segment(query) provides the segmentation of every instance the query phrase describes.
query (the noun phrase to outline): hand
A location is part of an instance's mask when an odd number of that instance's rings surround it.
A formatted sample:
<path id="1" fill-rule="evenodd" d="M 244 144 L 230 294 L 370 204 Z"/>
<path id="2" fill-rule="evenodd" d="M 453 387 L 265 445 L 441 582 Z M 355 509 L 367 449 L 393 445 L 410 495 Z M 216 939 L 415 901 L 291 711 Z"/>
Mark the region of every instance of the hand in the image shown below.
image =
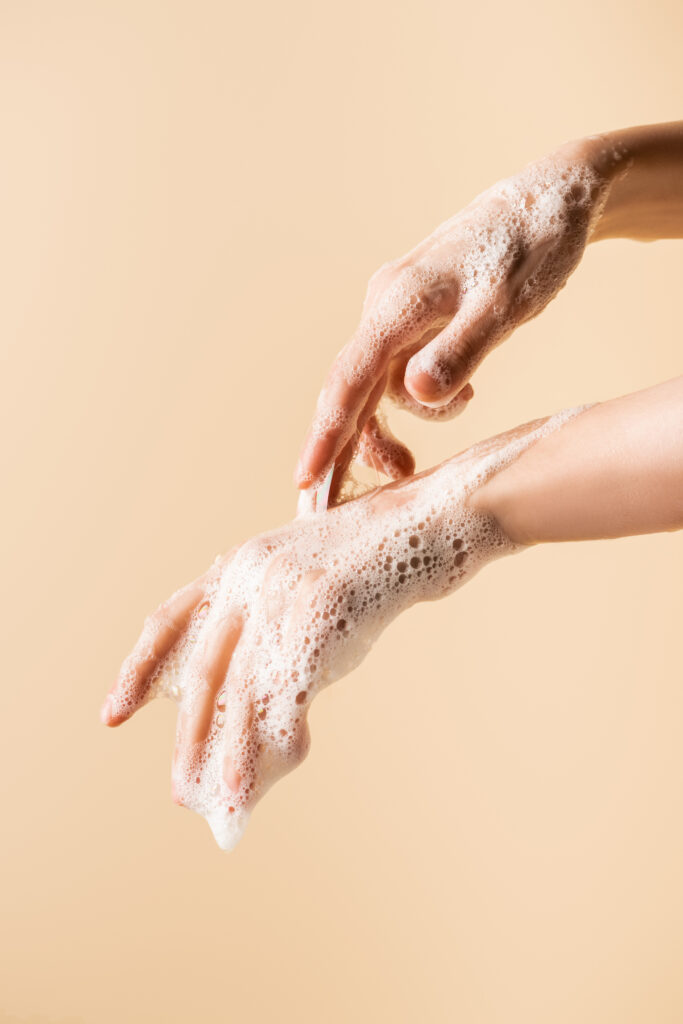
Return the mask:
<path id="1" fill-rule="evenodd" d="M 613 162 L 606 161 L 603 141 L 594 139 L 570 144 L 486 191 L 403 258 L 385 265 L 371 278 L 358 330 L 332 366 L 297 467 L 296 480 L 300 488 L 318 485 L 336 463 L 331 496 L 333 500 L 358 444 L 360 459 L 396 479 L 412 473 L 415 463 L 409 450 L 385 430 L 374 413 L 385 392 L 401 407 L 422 416 L 445 419 L 461 412 L 474 393 L 468 381 L 484 357 L 520 324 L 538 314 L 555 295 L 578 264 L 606 198 Z"/>
<path id="2" fill-rule="evenodd" d="M 309 747 L 307 715 L 313 697 L 326 685 L 350 671 L 359 662 L 382 630 L 397 614 L 417 601 L 441 597 L 462 585 L 485 563 L 515 549 L 490 516 L 469 507 L 468 498 L 480 484 L 549 428 L 537 422 L 487 442 L 436 469 L 399 484 L 391 484 L 321 515 L 303 516 L 283 528 L 249 541 L 218 560 L 207 573 L 175 594 L 151 616 L 101 711 L 105 724 L 120 725 L 153 696 L 167 695 L 179 702 L 179 716 L 172 776 L 174 800 L 205 815 L 221 847 L 230 849 L 241 836 L 254 804 L 276 780 L 301 762 Z"/>

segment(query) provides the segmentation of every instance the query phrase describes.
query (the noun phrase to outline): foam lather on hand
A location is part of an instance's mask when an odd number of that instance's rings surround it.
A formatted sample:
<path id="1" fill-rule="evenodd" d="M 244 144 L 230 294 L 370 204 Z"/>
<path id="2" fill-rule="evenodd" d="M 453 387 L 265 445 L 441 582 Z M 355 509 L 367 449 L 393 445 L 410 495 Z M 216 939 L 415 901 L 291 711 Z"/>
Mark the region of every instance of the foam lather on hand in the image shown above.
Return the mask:
<path id="1" fill-rule="evenodd" d="M 348 385 L 356 384 L 373 375 L 373 367 L 384 359 L 387 338 L 401 338 L 403 344 L 415 344 L 428 330 L 433 333 L 451 321 L 458 337 L 464 340 L 479 334 L 487 337 L 487 349 L 495 346 L 518 325 L 538 314 L 565 283 L 577 265 L 607 198 L 607 182 L 587 164 L 555 155 L 531 165 L 480 194 L 467 207 L 435 229 L 430 236 L 400 260 L 385 265 L 377 275 L 381 285 L 371 283 L 361 330 L 362 345 L 354 344 L 342 352 L 341 364 Z M 409 374 L 427 373 L 445 396 L 451 385 L 453 368 L 449 345 L 444 348 L 442 362 L 433 347 L 420 347 L 409 362 Z M 329 402 L 323 402 L 328 422 L 342 414 Z M 324 433 L 326 422 L 322 420 L 315 426 Z"/>
<path id="2" fill-rule="evenodd" d="M 253 539 L 217 561 L 205 576 L 177 593 L 150 618 L 103 709 L 104 721 L 117 725 L 153 696 L 169 696 L 179 704 L 178 734 L 172 774 L 175 800 L 205 816 L 220 847 L 231 850 L 243 833 L 253 807 L 274 782 L 302 761 L 309 748 L 307 714 L 316 693 L 357 666 L 385 627 L 401 612 L 418 601 L 440 598 L 461 586 L 488 562 L 516 549 L 493 519 L 471 510 L 466 499 L 474 490 L 539 439 L 556 430 L 580 410 L 571 410 L 485 442 L 425 474 L 379 489 L 322 514 L 303 514 L 286 526 Z"/>
<path id="3" fill-rule="evenodd" d="M 578 264 L 601 219 L 614 179 L 610 169 L 621 157 L 607 140 L 602 148 L 595 139 L 589 148 L 584 141 L 570 143 L 485 191 L 406 254 L 381 266 L 370 279 L 357 331 L 335 358 L 321 392 L 295 474 L 300 488 L 317 487 L 333 462 L 345 470 L 351 450 L 357 450 L 359 434 L 370 463 L 395 478 L 410 474 L 410 453 L 371 419 L 383 394 L 407 412 L 440 421 L 461 414 L 474 395 L 469 383 L 482 360 L 523 322 L 539 314 L 559 291 Z"/>

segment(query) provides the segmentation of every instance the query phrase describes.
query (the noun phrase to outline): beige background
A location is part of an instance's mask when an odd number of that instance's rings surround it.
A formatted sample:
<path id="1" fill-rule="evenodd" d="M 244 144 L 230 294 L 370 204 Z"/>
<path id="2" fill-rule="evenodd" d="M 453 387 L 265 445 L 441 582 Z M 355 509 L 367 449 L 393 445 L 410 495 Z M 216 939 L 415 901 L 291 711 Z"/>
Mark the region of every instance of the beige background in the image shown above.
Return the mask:
<path id="1" fill-rule="evenodd" d="M 147 612 L 228 546 L 293 514 L 293 464 L 324 371 L 355 325 L 367 278 L 378 264 L 405 251 L 485 186 L 569 137 L 621 125 L 681 117 L 683 12 L 679 0 L 579 0 L 571 5 L 425 2 L 49 3 L 3 0 L 0 6 L 0 135 L 3 673 L 0 1018 L 35 1022 L 465 1022 L 475 1024 L 678 1022 L 683 1018 L 683 711 L 680 587 L 683 537 L 662 536 L 537 550 L 489 569 L 466 590 L 440 605 L 419 607 L 385 634 L 361 669 L 321 697 L 312 711 L 312 754 L 259 807 L 243 842 L 231 856 L 218 851 L 204 822 L 169 800 L 174 708 L 158 703 L 117 733 L 99 726 L 98 707 Z M 477 399 L 465 419 L 440 427 L 394 418 L 425 466 L 485 435 L 563 406 L 623 393 L 680 373 L 682 245 L 615 242 L 594 247 L 553 307 L 492 357 L 476 379 Z"/>

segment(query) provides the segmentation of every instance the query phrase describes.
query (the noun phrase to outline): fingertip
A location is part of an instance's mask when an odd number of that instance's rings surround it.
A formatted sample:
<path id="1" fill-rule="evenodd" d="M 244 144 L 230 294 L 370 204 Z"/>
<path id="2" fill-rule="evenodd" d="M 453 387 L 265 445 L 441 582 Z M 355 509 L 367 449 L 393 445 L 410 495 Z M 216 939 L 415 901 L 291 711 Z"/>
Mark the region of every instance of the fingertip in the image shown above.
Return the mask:
<path id="1" fill-rule="evenodd" d="M 438 379 L 430 373 L 422 369 L 411 368 L 410 361 L 406 368 L 404 383 L 406 389 L 411 397 L 427 408 L 440 409 L 452 403 L 456 403 L 464 405 L 471 400 L 474 395 L 474 390 L 471 384 L 467 383 L 461 386 L 461 381 L 451 378 L 448 382 Z"/>
<path id="2" fill-rule="evenodd" d="M 337 444 L 338 436 L 331 431 L 323 436 L 316 437 L 315 441 L 309 440 L 301 453 L 294 472 L 294 482 L 299 490 L 306 491 L 318 486 L 324 479 L 334 461 Z"/>
<path id="3" fill-rule="evenodd" d="M 356 455 L 362 463 L 388 476 L 393 480 L 403 479 L 412 475 L 415 470 L 415 459 L 410 449 L 395 437 L 384 423 L 378 422 L 376 416 L 372 416 L 366 425 L 361 435 Z"/>
<path id="4" fill-rule="evenodd" d="M 452 389 L 445 391 L 442 383 L 425 370 L 412 368 L 409 361 L 406 370 L 404 382 L 406 390 L 415 400 L 426 406 L 436 408 L 443 406 L 450 400 Z"/>
<path id="5" fill-rule="evenodd" d="M 310 488 L 313 482 L 313 478 L 303 459 L 300 459 L 294 471 L 294 482 L 296 487 L 301 490 L 305 490 Z"/>
<path id="6" fill-rule="evenodd" d="M 113 728 L 117 727 L 129 719 L 136 708 L 124 709 L 118 706 L 118 702 L 114 694 L 110 693 L 106 698 L 100 710 L 100 719 L 102 723 L 108 727 Z"/>
<path id="7" fill-rule="evenodd" d="M 390 460 L 390 466 L 382 467 L 394 480 L 403 479 L 413 475 L 415 471 L 415 458 L 412 452 L 404 445 L 400 441 L 395 441 Z"/>
<path id="8" fill-rule="evenodd" d="M 414 455 L 407 448 L 401 458 L 401 461 L 399 465 L 400 473 L 402 478 L 411 476 L 414 474 L 416 467 L 416 463 Z"/>
<path id="9" fill-rule="evenodd" d="M 128 719 L 129 715 L 114 712 L 109 714 L 107 718 L 102 717 L 102 720 L 105 725 L 110 728 L 115 728 L 121 725 Z"/>
<path id="10" fill-rule="evenodd" d="M 111 697 L 108 695 L 102 705 L 100 711 L 100 720 L 104 725 L 109 726 L 111 718 Z"/>
<path id="11" fill-rule="evenodd" d="M 233 794 L 238 794 L 242 781 L 242 777 L 236 767 L 232 757 L 229 753 L 224 759 L 223 768 L 223 779 L 229 791 Z"/>

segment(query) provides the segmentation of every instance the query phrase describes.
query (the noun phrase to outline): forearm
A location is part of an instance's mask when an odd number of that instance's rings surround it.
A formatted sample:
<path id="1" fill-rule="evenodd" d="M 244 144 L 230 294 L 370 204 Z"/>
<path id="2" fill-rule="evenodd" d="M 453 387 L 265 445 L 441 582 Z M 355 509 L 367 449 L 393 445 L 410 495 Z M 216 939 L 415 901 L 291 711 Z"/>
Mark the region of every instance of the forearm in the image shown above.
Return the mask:
<path id="1" fill-rule="evenodd" d="M 588 163 L 607 184 L 605 204 L 591 234 L 591 240 L 620 237 L 642 240 L 683 237 L 683 121 L 629 128 L 586 139 L 579 144 Z"/>
<path id="2" fill-rule="evenodd" d="M 472 508 L 495 518 L 505 535 L 517 544 L 594 539 L 673 530 L 683 527 L 683 376 L 641 392 L 591 407 L 550 435 L 538 441 L 510 465 L 484 483 L 469 499 Z"/>

